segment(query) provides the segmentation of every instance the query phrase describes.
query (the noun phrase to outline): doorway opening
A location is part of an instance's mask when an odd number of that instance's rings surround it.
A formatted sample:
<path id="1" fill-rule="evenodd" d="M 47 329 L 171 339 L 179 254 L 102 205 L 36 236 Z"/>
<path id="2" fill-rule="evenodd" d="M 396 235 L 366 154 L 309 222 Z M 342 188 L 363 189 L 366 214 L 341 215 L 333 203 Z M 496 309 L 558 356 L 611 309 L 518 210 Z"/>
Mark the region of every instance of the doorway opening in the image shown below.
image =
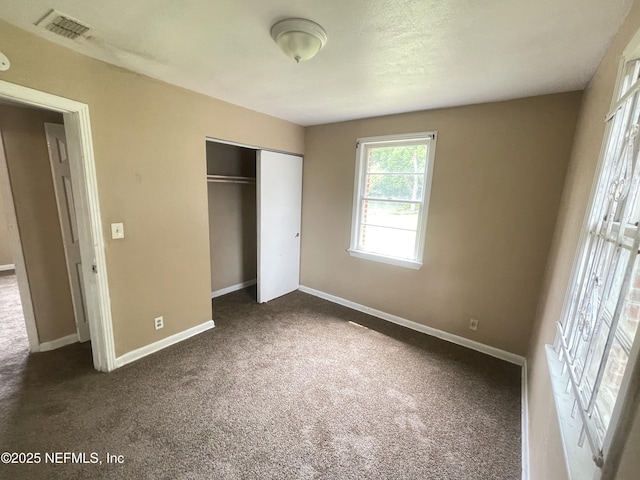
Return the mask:
<path id="1" fill-rule="evenodd" d="M 40 351 L 49 350 L 77 340 L 77 335 L 69 335 L 74 330 L 63 325 L 65 321 L 72 321 L 71 311 L 66 309 L 68 293 L 64 264 L 58 261 L 62 243 L 57 219 L 58 215 L 53 196 L 44 128 L 44 121 L 63 122 L 62 114 L 1 101 L 0 108 L 0 173 L 3 201 L 1 224 L 3 241 L 0 246 L 0 254 L 8 272 L 14 275 L 5 277 L 3 282 L 2 315 L 5 321 L 2 326 L 4 340 L 11 339 L 12 350 L 23 348 Z M 23 262 L 28 274 L 33 293 L 17 283 L 22 279 Z M 31 308 L 35 305 L 38 310 L 40 329 L 30 324 L 34 314 Z M 32 337 L 34 329 L 37 333 L 37 344 Z M 12 243 L 13 237 L 19 237 L 20 242 Z M 26 331 L 26 325 L 33 327 Z"/>
<path id="2" fill-rule="evenodd" d="M 48 239 L 23 226 L 36 223 L 22 204 L 14 201 L 14 186 L 21 182 L 12 177 L 8 171 L 5 145 L 0 145 L 0 174 L 6 207 L 17 281 L 19 287 L 30 350 L 36 352 L 54 348 L 78 339 L 90 340 L 94 367 L 102 372 L 115 369 L 115 355 L 103 239 L 88 106 L 82 103 L 6 82 L 0 80 L 0 102 L 9 103 L 12 107 L 42 111 L 58 117 L 49 123 L 57 124 L 57 139 L 54 127 L 50 134 L 50 145 L 59 155 L 54 161 L 66 160 L 63 173 L 59 173 L 53 205 L 62 206 L 61 215 L 55 214 L 54 218 L 59 230 L 65 230 L 63 218 L 67 215 L 72 230 L 61 247 L 64 271 L 70 299 L 69 305 L 74 319 L 78 322 L 75 333 L 59 338 L 37 322 L 39 308 L 48 301 L 59 306 L 54 294 L 41 284 L 34 273 L 41 270 L 42 264 L 30 270 L 31 257 L 23 249 L 24 242 L 32 241 L 47 246 Z M 71 294 L 74 277 L 80 288 L 75 300 Z M 69 243 L 75 243 L 78 250 L 76 258 L 68 249 Z M 41 262 L 54 262 L 55 255 L 45 255 Z M 78 313 L 84 314 L 86 326 L 83 334 L 80 324 L 82 320 Z M 49 177 L 49 186 L 53 187 L 53 177 Z"/>
<path id="3" fill-rule="evenodd" d="M 2 198 L 3 185 L 0 183 L 0 352 L 7 352 L 11 349 L 11 355 L 17 354 L 21 351 L 28 351 L 29 347 L 19 294 L 15 272 L 15 267 L 7 223 L 7 216 Z"/>

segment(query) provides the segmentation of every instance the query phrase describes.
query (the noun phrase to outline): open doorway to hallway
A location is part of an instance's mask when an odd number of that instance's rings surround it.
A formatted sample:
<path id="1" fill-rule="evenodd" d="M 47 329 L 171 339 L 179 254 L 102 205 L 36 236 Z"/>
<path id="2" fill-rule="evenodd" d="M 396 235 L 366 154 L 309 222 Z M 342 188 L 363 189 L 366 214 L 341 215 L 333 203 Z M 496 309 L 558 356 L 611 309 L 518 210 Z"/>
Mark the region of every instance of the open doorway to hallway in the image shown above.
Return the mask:
<path id="1" fill-rule="evenodd" d="M 0 183 L 0 358 L 0 365 L 5 365 L 7 359 L 12 358 L 18 361 L 26 356 L 29 351 L 29 345 L 16 274 L 6 208 L 3 200 L 4 196 L 3 185 Z"/>
<path id="2" fill-rule="evenodd" d="M 0 158 L 2 165 L 3 220 L 8 231 L 15 271 L 13 276 L 4 276 L 3 281 L 6 299 L 2 298 L 1 308 L 11 322 L 2 326 L 3 340 L 10 334 L 16 345 L 24 342 L 25 334 L 32 351 L 46 351 L 73 343 L 90 339 L 82 291 L 78 284 L 82 283 L 73 190 L 70 177 L 63 115 L 58 112 L 3 100 L 0 104 Z M 17 319 L 22 319 L 22 329 L 15 325 Z M 79 293 L 73 295 L 74 286 Z"/>
<path id="3" fill-rule="evenodd" d="M 81 267 L 76 274 L 84 286 L 83 292 L 89 329 L 94 368 L 101 371 L 110 371 L 116 368 L 116 359 L 104 244 L 91 127 L 88 104 L 0 80 L 0 102 L 16 105 L 25 109 L 35 109 L 62 116 L 67 143 L 70 174 L 76 209 L 77 230 L 80 248 Z M 42 338 L 46 333 L 36 326 L 31 290 L 26 273 L 27 258 L 22 256 L 21 244 L 14 241 L 14 248 L 16 272 L 31 352 L 37 352 L 57 347 L 66 341 L 67 337 L 46 342 Z M 0 180 L 7 190 L 14 190 L 14 185 L 8 181 L 5 155 L 0 155 Z M 44 306 L 57 305 L 57 298 L 44 288 L 40 290 L 50 294 L 44 298 Z M 29 236 L 40 240 L 40 247 L 47 247 L 49 239 L 45 236 Z M 14 213 L 15 238 L 20 238 L 21 233 L 16 220 L 15 209 L 11 209 Z M 53 257 L 44 256 L 45 263 L 36 264 L 36 273 Z M 34 183 L 27 181 L 25 186 L 33 191 Z M 29 179 L 35 181 L 44 179 L 37 175 Z M 49 285 L 70 285 L 68 281 Z M 57 213 L 52 216 L 59 221 Z M 71 335 L 78 338 L 77 331 Z M 4 154 L 4 148 L 0 148 L 0 153 Z M 50 203 L 56 206 L 56 199 Z"/>

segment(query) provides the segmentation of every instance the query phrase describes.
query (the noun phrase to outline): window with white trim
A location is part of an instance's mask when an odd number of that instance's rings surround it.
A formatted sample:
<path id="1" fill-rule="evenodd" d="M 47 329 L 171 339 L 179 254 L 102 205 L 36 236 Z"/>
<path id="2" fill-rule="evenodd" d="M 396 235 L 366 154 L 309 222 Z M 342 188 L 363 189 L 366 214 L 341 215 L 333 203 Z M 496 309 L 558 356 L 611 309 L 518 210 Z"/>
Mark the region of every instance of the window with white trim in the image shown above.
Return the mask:
<path id="1" fill-rule="evenodd" d="M 410 134 L 362 138 L 357 140 L 357 150 L 351 240 L 349 251 L 351 256 L 417 269 L 422 265 L 429 199 L 434 161 L 436 136 L 435 131 Z"/>
<path id="2" fill-rule="evenodd" d="M 558 362 L 562 371 L 554 376 L 565 380 L 558 390 L 554 385 L 556 397 L 572 393 L 568 416 L 575 419 L 579 431 L 573 440 L 577 445 L 564 445 L 568 456 L 572 454 L 592 460 L 591 470 L 605 466 L 614 441 L 617 422 L 623 420 L 623 402 L 638 350 L 636 335 L 640 318 L 640 264 L 638 260 L 640 244 L 640 165 L 638 158 L 640 143 L 640 59 L 625 63 L 619 79 L 612 108 L 606 119 L 606 130 L 600 164 L 582 237 L 581 247 L 568 295 L 562 320 L 558 324 L 558 332 L 554 348 L 558 356 L 549 363 Z M 563 421 L 561 407 L 557 402 L 563 435 L 566 443 L 565 428 L 573 421 L 568 418 Z M 570 471 L 573 459 L 567 458 Z M 584 456 L 579 449 L 589 453 Z"/>

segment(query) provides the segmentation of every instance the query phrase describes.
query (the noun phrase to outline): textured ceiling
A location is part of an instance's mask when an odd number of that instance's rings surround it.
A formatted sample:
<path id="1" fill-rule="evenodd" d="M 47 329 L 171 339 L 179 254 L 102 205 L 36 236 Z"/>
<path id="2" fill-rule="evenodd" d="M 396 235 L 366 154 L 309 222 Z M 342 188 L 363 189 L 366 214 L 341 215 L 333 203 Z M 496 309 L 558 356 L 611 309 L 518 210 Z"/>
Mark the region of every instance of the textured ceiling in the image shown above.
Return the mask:
<path id="1" fill-rule="evenodd" d="M 82 0 L 1 0 L 0 15 L 2 19 L 76 51 L 140 73 L 258 111 L 306 125 L 395 113 L 500 100 L 580 89 L 586 85 L 632 4 L 632 0 L 176 0 L 112 0 L 99 2 Z M 326 47 L 311 61 L 297 64 L 280 52 L 269 36 L 271 24 L 290 15 L 308 18 L 324 25 L 329 37 Z M 33 25 L 52 8 L 94 27 L 93 37 L 81 44 L 56 36 Z"/>

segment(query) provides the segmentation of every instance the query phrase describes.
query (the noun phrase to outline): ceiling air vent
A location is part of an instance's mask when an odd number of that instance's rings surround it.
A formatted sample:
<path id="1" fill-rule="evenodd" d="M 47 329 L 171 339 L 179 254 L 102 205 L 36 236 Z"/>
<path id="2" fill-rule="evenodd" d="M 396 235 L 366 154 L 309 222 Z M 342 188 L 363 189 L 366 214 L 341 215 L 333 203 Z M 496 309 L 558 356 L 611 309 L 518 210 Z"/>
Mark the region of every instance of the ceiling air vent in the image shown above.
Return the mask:
<path id="1" fill-rule="evenodd" d="M 36 26 L 43 28 L 63 37 L 75 40 L 86 38 L 91 30 L 91 28 L 68 16 L 52 9 L 46 16 L 36 23 Z"/>

